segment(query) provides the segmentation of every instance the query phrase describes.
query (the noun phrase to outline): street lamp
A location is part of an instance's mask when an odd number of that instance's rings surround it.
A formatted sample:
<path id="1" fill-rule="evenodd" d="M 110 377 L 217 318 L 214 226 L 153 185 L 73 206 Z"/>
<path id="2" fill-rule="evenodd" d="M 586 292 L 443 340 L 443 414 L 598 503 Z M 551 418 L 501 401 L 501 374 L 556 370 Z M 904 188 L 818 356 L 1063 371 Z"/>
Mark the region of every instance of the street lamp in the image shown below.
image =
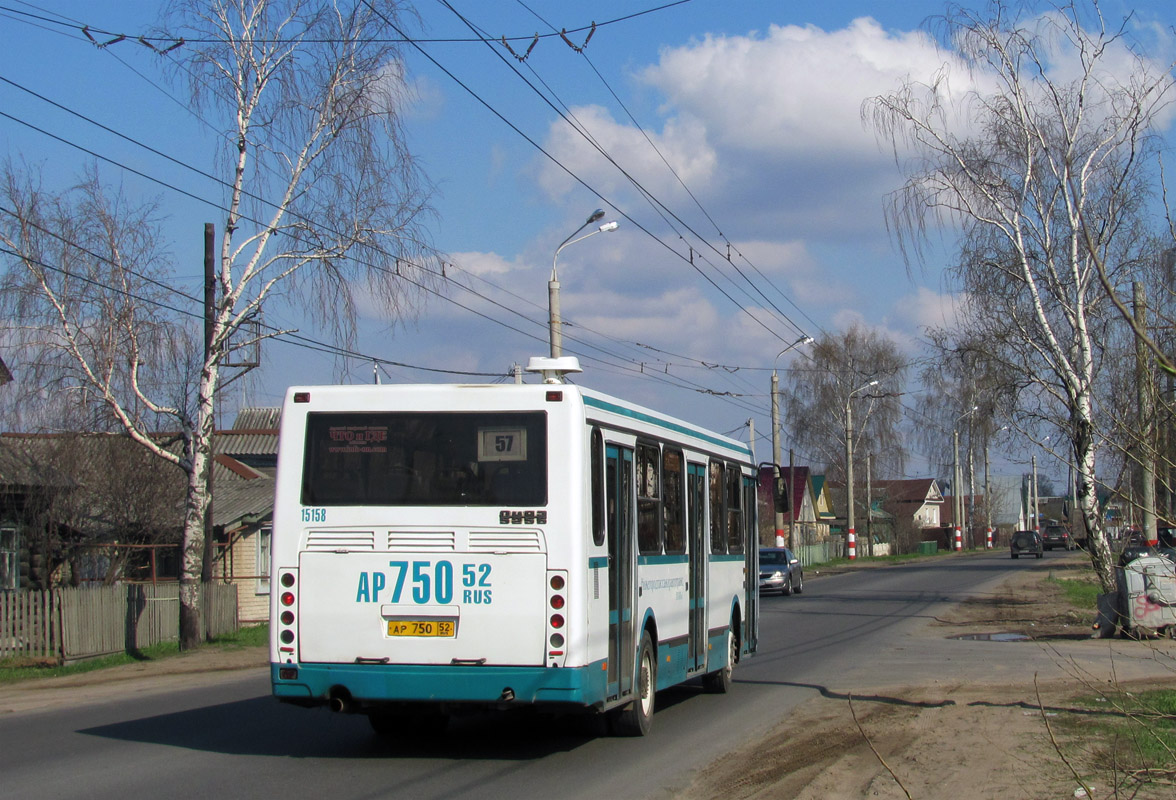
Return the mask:
<path id="1" fill-rule="evenodd" d="M 846 431 L 846 461 L 847 497 L 847 555 L 850 560 L 856 559 L 856 544 L 854 523 L 853 442 L 852 407 L 851 400 L 856 393 L 878 384 L 879 380 L 873 380 L 851 391 L 847 397 L 845 409 Z"/>
<path id="2" fill-rule="evenodd" d="M 618 229 L 618 222 L 612 221 L 602 224 L 595 230 L 578 238 L 573 239 L 579 232 L 589 225 L 598 221 L 604 217 L 605 213 L 602 209 L 596 209 L 589 218 L 561 243 L 555 252 L 549 283 L 549 326 L 550 358 L 561 358 L 562 350 L 561 319 L 560 315 L 559 294 L 560 286 L 557 273 L 557 257 L 564 247 L 580 241 L 598 233 L 610 232 Z"/>
<path id="3" fill-rule="evenodd" d="M 960 486 L 962 482 L 962 474 L 959 461 L 959 436 L 958 425 L 960 421 L 969 416 L 978 410 L 978 405 L 974 406 L 959 416 L 953 423 L 953 450 L 954 454 L 953 469 L 953 497 L 954 537 L 954 550 L 959 551 L 963 549 L 961 523 L 964 512 L 963 498 L 960 494 Z"/>
<path id="4" fill-rule="evenodd" d="M 804 334 L 801 338 L 786 347 L 778 353 L 774 361 L 773 370 L 771 378 L 771 415 L 773 455 L 773 463 L 775 486 L 780 486 L 781 470 L 780 466 L 781 456 L 780 429 L 777 367 L 779 358 L 786 353 L 801 345 L 813 343 L 816 339 Z M 775 533 L 777 546 L 783 546 L 783 511 L 776 508 L 775 513 Z M 789 487 L 789 498 L 791 502 L 793 476 L 790 468 Z"/>
<path id="5" fill-rule="evenodd" d="M 984 480 L 986 527 L 985 549 L 993 549 L 993 538 L 992 515 L 991 511 L 992 501 L 990 493 L 989 476 L 989 436 L 985 435 L 985 441 L 984 464 Z M 998 434 L 1008 429 L 1007 425 L 1000 428 L 995 432 Z"/>

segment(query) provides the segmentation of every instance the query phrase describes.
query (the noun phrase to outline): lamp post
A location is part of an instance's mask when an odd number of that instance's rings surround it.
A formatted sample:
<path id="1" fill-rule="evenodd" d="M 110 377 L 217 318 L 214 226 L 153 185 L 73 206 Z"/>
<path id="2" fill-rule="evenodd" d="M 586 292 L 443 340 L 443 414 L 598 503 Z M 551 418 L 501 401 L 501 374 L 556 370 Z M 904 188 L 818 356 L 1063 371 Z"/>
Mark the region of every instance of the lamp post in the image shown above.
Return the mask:
<path id="1" fill-rule="evenodd" d="M 985 549 L 993 549 L 993 535 L 989 478 L 989 437 L 985 436 L 984 469 L 984 479 L 986 527 Z M 998 434 L 1008 428 L 1008 426 L 1002 426 L 997 432 Z"/>
<path id="2" fill-rule="evenodd" d="M 561 243 L 555 252 L 549 284 L 549 327 L 550 357 L 554 359 L 562 356 L 562 339 L 559 294 L 560 286 L 557 273 L 557 261 L 559 253 L 565 247 L 580 241 L 598 233 L 609 232 L 618 229 L 618 223 L 614 221 L 602 224 L 595 230 L 578 238 L 573 239 L 581 230 L 604 217 L 605 213 L 602 209 L 596 209 L 589 218 Z"/>
<path id="3" fill-rule="evenodd" d="M 878 384 L 878 380 L 873 380 L 851 391 L 847 397 L 845 418 L 846 422 L 846 456 L 847 502 L 847 555 L 850 560 L 856 559 L 856 546 L 854 522 L 854 510 L 853 455 L 852 397 L 858 392 Z"/>
<path id="4" fill-rule="evenodd" d="M 958 423 L 979 409 L 975 405 L 959 416 L 953 423 L 953 450 L 954 454 L 953 475 L 953 489 L 954 545 L 954 550 L 959 551 L 963 549 L 961 524 L 964 511 L 964 506 L 960 490 L 960 484 L 962 484 L 962 474 L 959 462 L 959 436 Z"/>
<path id="5" fill-rule="evenodd" d="M 786 353 L 798 346 L 815 342 L 813 337 L 805 335 L 779 352 L 774 361 L 773 370 L 771 378 L 771 414 L 774 481 L 776 486 L 780 486 L 781 470 L 780 466 L 781 456 L 780 429 L 777 367 L 779 358 Z M 784 546 L 783 511 L 776 507 L 775 514 L 775 527 L 776 547 Z M 790 468 L 788 500 L 791 502 L 793 476 Z"/>

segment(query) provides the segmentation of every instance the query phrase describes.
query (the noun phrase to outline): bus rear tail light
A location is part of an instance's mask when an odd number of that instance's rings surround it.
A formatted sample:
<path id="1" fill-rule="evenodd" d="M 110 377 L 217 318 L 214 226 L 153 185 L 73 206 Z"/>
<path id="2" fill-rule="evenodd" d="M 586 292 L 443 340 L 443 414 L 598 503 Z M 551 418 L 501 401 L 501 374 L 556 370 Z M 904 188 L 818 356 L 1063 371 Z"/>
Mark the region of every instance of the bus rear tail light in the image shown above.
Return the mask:
<path id="1" fill-rule="evenodd" d="M 563 613 L 551 613 L 548 619 L 548 665 L 554 667 L 563 666 L 567 651 L 565 646 L 567 638 L 563 630 L 569 621 L 565 616 L 568 604 L 567 573 L 562 571 L 552 571 L 547 573 L 547 600 L 550 610 Z"/>
<path id="2" fill-rule="evenodd" d="M 283 607 L 277 619 L 277 629 L 278 649 L 283 655 L 287 662 L 292 662 L 295 651 L 296 630 L 295 628 L 296 616 L 293 608 L 296 604 L 296 595 L 292 588 L 297 583 L 295 572 L 288 570 L 280 570 L 278 577 L 278 583 L 285 589 L 278 597 L 279 604 Z"/>

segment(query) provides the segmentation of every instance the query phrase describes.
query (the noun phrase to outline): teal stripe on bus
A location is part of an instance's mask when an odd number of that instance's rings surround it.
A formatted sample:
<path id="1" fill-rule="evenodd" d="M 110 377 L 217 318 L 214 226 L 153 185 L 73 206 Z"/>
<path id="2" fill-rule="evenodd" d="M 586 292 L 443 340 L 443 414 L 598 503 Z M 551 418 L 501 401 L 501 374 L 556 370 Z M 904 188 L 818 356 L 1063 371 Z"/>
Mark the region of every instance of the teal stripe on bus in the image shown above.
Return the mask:
<path id="1" fill-rule="evenodd" d="M 743 562 L 746 558 L 746 554 L 714 554 L 709 556 L 709 562 Z"/>
<path id="2" fill-rule="evenodd" d="M 589 559 L 589 569 L 604 568 L 608 568 L 608 556 L 605 557 L 594 557 Z"/>
<path id="3" fill-rule="evenodd" d="M 650 555 L 638 557 L 638 564 L 642 566 L 651 565 L 678 564 L 684 564 L 688 562 L 688 556 L 684 555 Z"/>
<path id="4" fill-rule="evenodd" d="M 720 438 L 659 417 L 592 397 L 583 395 L 585 405 L 594 407 L 667 429 L 678 433 L 690 436 L 727 449 L 733 449 L 746 454 L 750 459 L 751 455 L 751 449 L 749 445 Z"/>

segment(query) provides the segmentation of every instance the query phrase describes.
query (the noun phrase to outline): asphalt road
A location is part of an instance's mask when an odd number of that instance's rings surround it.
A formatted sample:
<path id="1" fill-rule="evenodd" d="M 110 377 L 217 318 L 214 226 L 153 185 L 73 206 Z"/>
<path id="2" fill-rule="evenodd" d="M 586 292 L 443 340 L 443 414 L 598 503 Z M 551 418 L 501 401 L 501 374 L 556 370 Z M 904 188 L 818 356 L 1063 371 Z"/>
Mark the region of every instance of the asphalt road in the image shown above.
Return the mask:
<path id="1" fill-rule="evenodd" d="M 133 695 L 115 702 L 0 716 L 0 798 L 250 797 L 413 798 L 639 797 L 668 798 L 689 782 L 692 773 L 743 742 L 787 722 L 788 712 L 817 692 L 839 694 L 892 683 L 910 683 L 940 676 L 954 681 L 974 668 L 992 669 L 983 655 L 992 644 L 948 640 L 929 632 L 925 624 L 949 604 L 991 589 L 1019 564 L 1000 551 L 824 576 L 807 573 L 803 596 L 761 598 L 760 653 L 738 665 L 730 695 L 707 695 L 695 684 L 659 693 L 652 734 L 639 740 L 602 737 L 590 720 L 554 719 L 526 713 L 457 718 L 443 739 L 391 743 L 373 736 L 364 718 L 284 706 L 271 699 L 265 673 L 235 674 L 212 685 L 161 695 Z"/>

